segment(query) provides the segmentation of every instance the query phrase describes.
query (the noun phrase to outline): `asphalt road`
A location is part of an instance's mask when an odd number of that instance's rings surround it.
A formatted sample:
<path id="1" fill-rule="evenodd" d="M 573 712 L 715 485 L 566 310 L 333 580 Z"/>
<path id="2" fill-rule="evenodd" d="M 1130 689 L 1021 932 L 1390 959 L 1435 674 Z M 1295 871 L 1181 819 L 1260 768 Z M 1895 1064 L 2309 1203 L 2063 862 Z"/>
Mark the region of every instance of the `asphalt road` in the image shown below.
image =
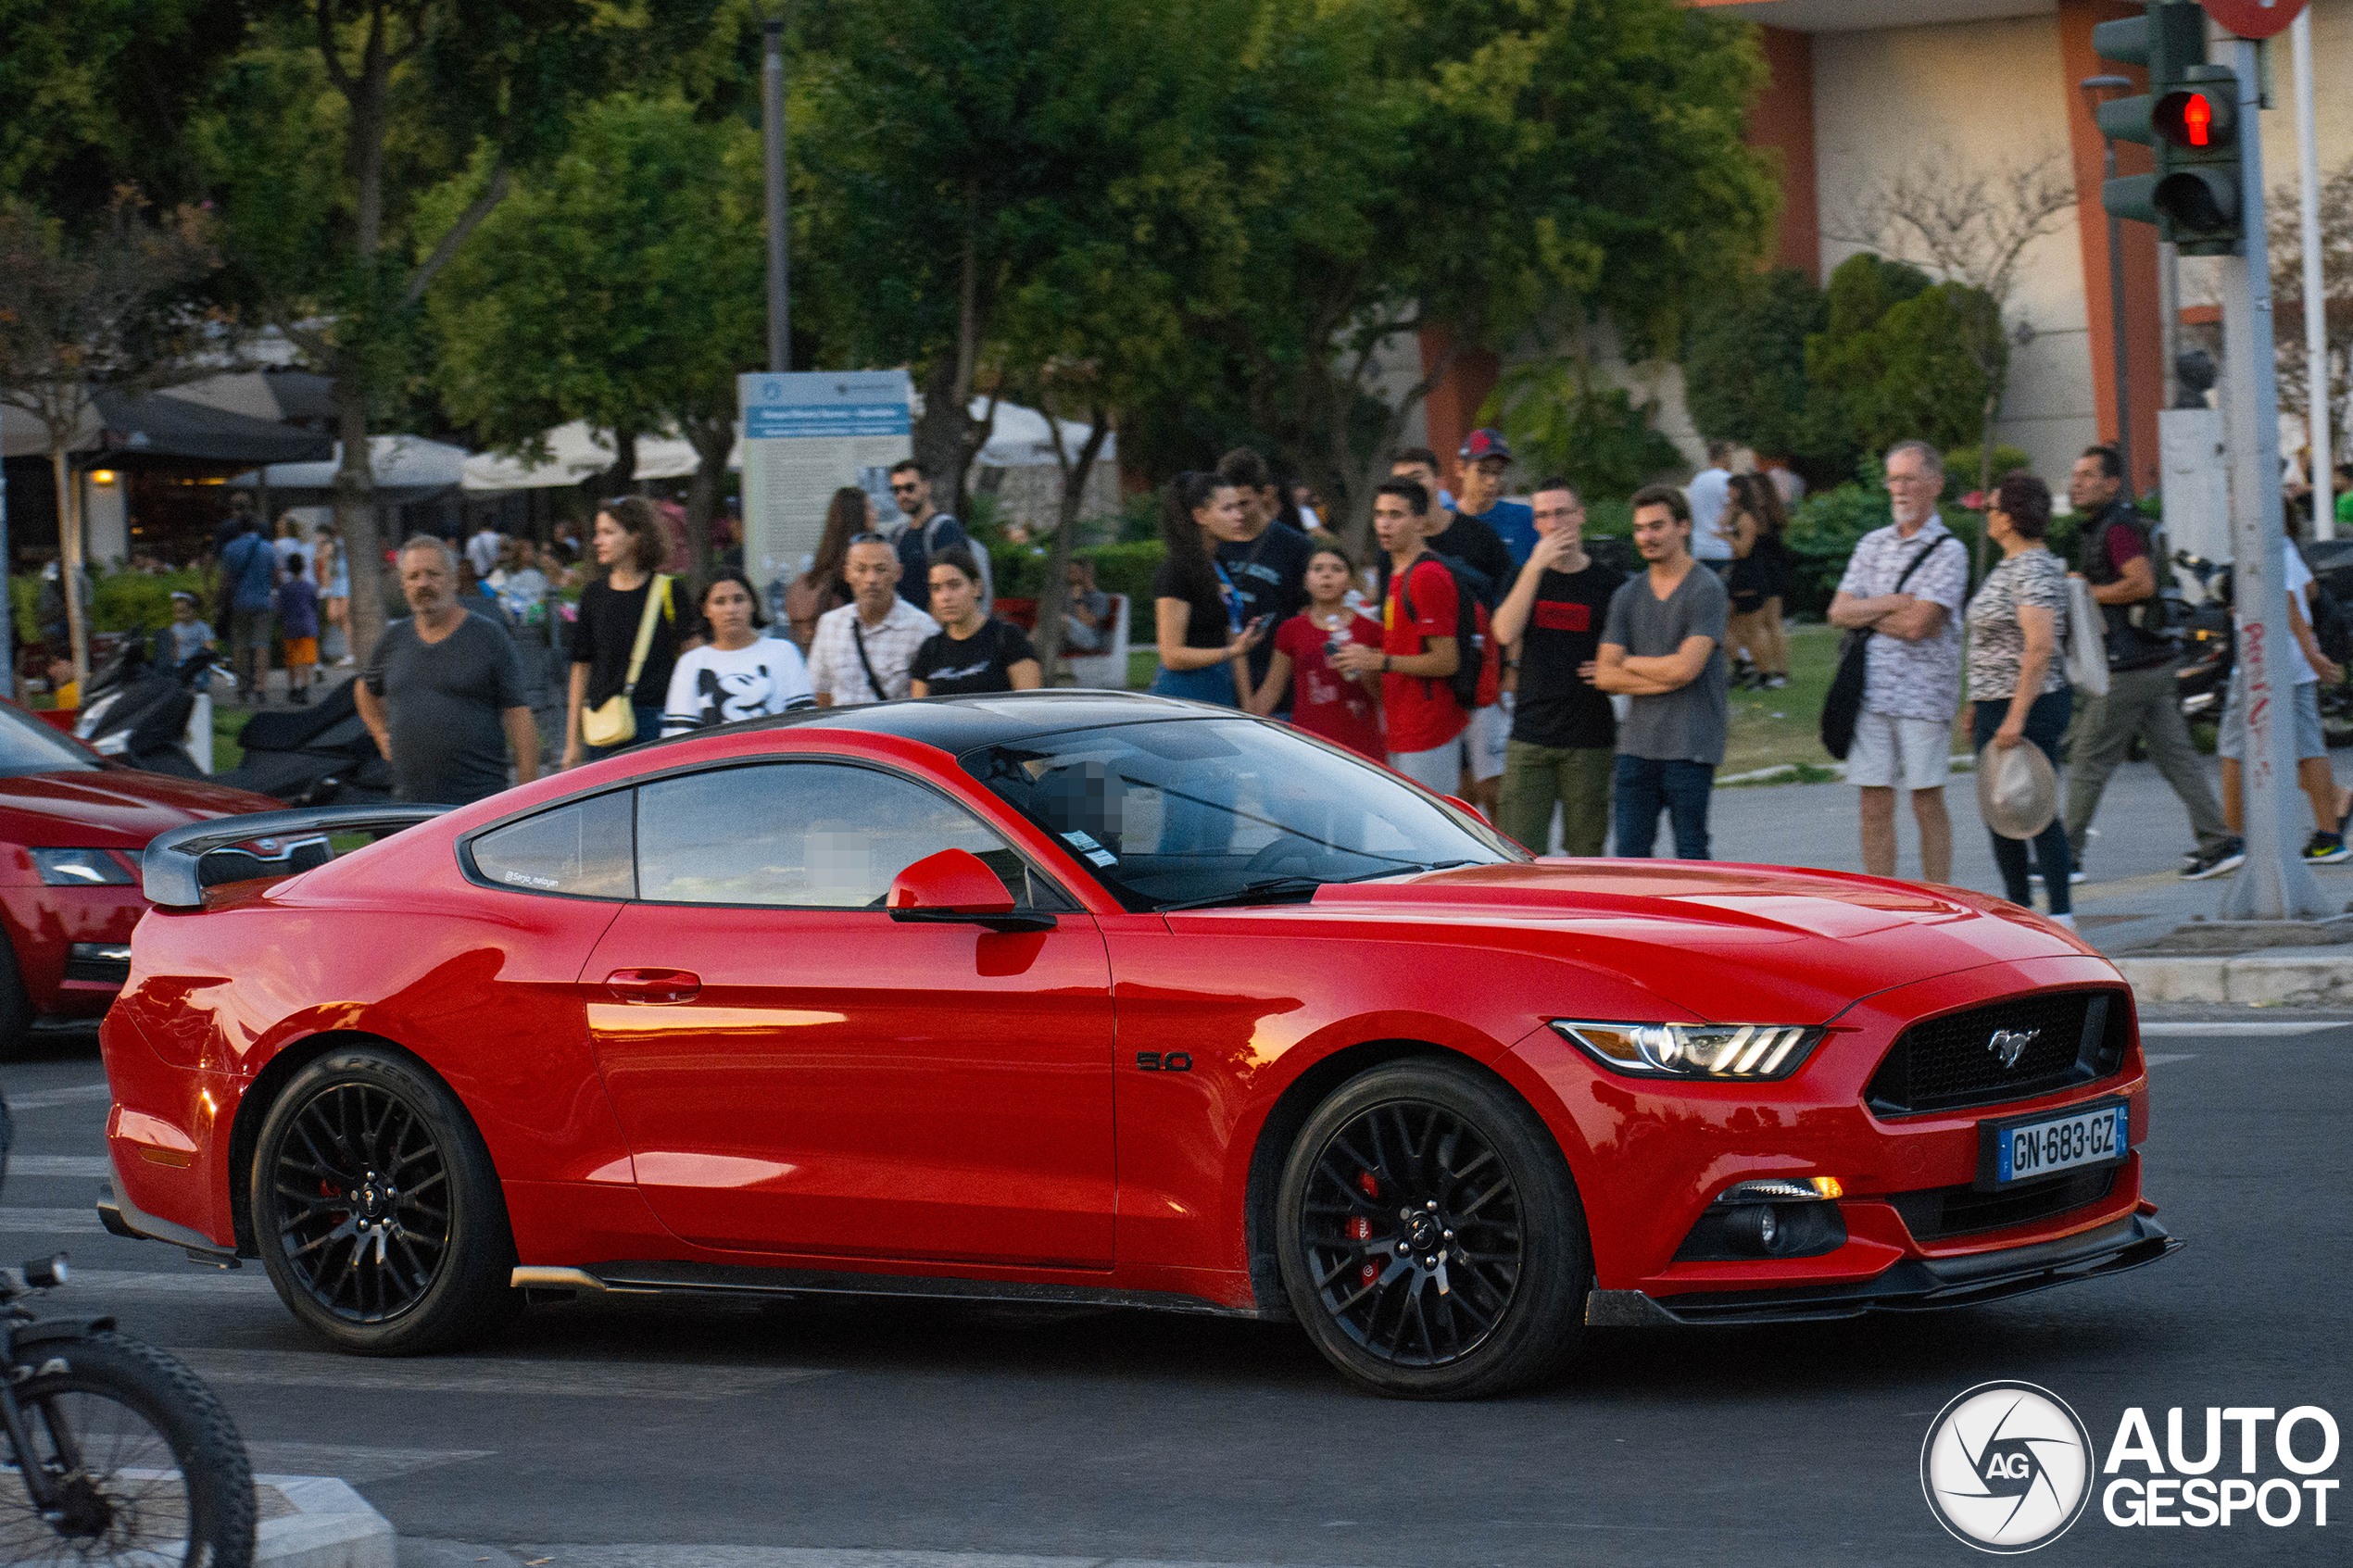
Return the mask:
<path id="1" fill-rule="evenodd" d="M 1930 1418 L 1961 1390 L 1989 1379 L 2032 1381 L 2070 1403 L 2104 1455 L 2128 1405 L 2146 1408 L 2161 1449 L 2167 1406 L 2186 1406 L 2195 1453 L 2206 1407 L 2320 1405 L 2353 1426 L 2353 1339 L 2344 1304 L 2353 1271 L 2353 1024 L 2271 1015 L 2209 1025 L 2173 1016 L 2152 1039 L 2154 1118 L 2146 1185 L 2188 1249 L 2136 1273 L 1980 1309 L 1799 1327 L 1594 1333 L 1583 1364 L 1541 1394 L 1472 1406 L 1390 1404 L 1343 1390 L 1294 1328 L 1132 1313 L 795 1302 L 759 1308 L 573 1306 L 535 1311 L 502 1342 L 472 1355 L 421 1361 L 360 1361 L 326 1353 L 298 1332 L 256 1266 L 224 1274 L 99 1232 L 89 1205 L 103 1169 L 104 1091 L 93 1037 L 53 1036 L 0 1073 L 18 1117 L 18 1149 L 0 1210 L 0 1256 L 70 1248 L 78 1276 L 44 1311 L 117 1313 L 125 1330 L 176 1349 L 221 1390 L 265 1473 L 343 1475 L 401 1530 L 403 1564 L 697 1565 L 761 1568 L 1062 1568 L 1109 1562 L 1319 1564 L 1957 1563 L 1981 1561 L 1933 1523 L 1918 1475 Z M 2348 1562 L 2353 1500 L 2338 1491 L 2326 1526 L 2263 1524 L 2243 1512 L 2230 1528 L 2121 1529 L 2093 1505 L 2043 1562 Z M 2255 1482 L 2284 1477 L 2262 1430 Z M 2326 1474 L 2353 1475 L 2352 1434 Z"/>

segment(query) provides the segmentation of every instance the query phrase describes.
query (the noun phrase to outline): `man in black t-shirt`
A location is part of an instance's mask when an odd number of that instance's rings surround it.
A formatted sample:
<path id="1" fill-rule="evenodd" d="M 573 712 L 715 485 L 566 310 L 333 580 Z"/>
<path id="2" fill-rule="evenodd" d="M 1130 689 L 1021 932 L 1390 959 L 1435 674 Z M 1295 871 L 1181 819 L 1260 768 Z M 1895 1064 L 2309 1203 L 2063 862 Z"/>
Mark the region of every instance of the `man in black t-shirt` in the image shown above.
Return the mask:
<path id="1" fill-rule="evenodd" d="M 1233 584 L 1244 625 L 1261 619 L 1269 633 L 1254 644 L 1248 657 L 1249 681 L 1253 694 L 1265 682 L 1275 649 L 1271 631 L 1307 606 L 1304 574 L 1312 551 L 1304 534 L 1275 520 L 1266 466 L 1258 453 L 1239 447 L 1220 459 L 1219 481 L 1241 490 L 1243 509 L 1237 532 L 1218 539 L 1214 557 Z M 1292 703 L 1288 690 L 1277 696 L 1275 716 L 1288 720 Z"/>
<path id="2" fill-rule="evenodd" d="M 1538 488 L 1531 500 L 1538 542 L 1493 618 L 1493 633 L 1511 653 L 1517 677 L 1497 822 L 1500 830 L 1537 854 L 1547 852 L 1554 804 L 1562 808 L 1565 853 L 1599 857 L 1607 838 L 1617 722 L 1609 698 L 1591 683 L 1610 597 L 1625 581 L 1623 574 L 1588 557 L 1580 545 L 1585 508 L 1567 481 L 1552 478 Z"/>
<path id="3" fill-rule="evenodd" d="M 1517 567 L 1508 547 L 1491 526 L 1478 518 L 1463 516 L 1450 504 L 1431 507 L 1426 547 L 1474 570 L 1488 584 L 1484 596 L 1491 611 L 1513 583 Z M 1433 498 L 1441 495 L 1435 455 L 1428 447 L 1405 448 L 1393 458 L 1391 477 L 1417 482 Z"/>

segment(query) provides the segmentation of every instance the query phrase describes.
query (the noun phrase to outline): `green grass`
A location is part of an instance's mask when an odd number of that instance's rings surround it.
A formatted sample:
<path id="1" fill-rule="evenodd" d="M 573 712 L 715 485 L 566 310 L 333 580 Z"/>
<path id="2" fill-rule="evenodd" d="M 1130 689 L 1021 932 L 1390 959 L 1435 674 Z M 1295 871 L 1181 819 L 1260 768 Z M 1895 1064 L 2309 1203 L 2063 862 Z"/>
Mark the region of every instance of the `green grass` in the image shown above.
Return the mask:
<path id="1" fill-rule="evenodd" d="M 1827 624 L 1789 628 L 1786 636 L 1790 658 L 1790 684 L 1777 691 L 1734 691 L 1730 694 L 1728 747 L 1718 775 L 1730 775 L 1791 764 L 1826 770 L 1832 760 L 1820 746 L 1818 732 L 1821 709 L 1836 667 L 1840 633 Z"/>

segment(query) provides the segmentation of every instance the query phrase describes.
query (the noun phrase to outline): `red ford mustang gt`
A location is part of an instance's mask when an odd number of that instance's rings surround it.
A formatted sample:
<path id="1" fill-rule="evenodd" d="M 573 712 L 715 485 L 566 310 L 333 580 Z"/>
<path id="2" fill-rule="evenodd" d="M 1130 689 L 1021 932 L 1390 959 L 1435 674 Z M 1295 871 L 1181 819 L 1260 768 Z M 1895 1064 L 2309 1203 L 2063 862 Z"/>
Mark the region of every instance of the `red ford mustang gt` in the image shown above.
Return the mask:
<path id="1" fill-rule="evenodd" d="M 1105 693 L 1045 693 L 822 710 L 658 743 L 459 809 L 333 808 L 173 834 L 151 848 L 129 985 L 102 1032 L 111 1087 L 109 1228 L 219 1258 L 257 1255 L 298 1320 L 353 1351 L 415 1352 L 476 1334 L 536 1293 L 834 1291 L 1103 1302 L 1295 1319 L 1352 1380 L 1393 1396 L 1490 1395 L 1541 1376 L 1597 1325 L 1802 1319 L 1977 1302 L 2150 1262 L 2174 1247 L 2140 1192 L 2146 1089 L 2130 990 L 2102 957 L 2030 912 L 1966 893 L 1782 868 L 1531 859 L 1462 809 L 1339 750 L 1227 709 Z M 201 857 L 232 833 L 346 830 L 415 823 L 301 875 L 203 890 Z"/>

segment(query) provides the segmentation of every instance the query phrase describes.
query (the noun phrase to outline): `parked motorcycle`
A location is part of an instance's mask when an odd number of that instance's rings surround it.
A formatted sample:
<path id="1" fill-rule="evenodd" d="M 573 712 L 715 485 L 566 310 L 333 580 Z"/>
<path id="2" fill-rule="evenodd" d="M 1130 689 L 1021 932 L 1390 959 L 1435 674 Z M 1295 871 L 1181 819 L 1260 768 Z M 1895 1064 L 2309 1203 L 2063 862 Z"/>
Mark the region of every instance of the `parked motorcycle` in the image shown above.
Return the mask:
<path id="1" fill-rule="evenodd" d="M 347 681 L 317 702 L 305 708 L 259 713 L 247 721 L 237 737 L 244 753 L 239 768 L 219 777 L 217 782 L 276 797 L 290 807 L 371 803 L 390 799 L 392 775 L 357 709 L 352 681 Z"/>
<path id="2" fill-rule="evenodd" d="M 100 752 L 141 770 L 186 778 L 207 776 L 188 750 L 186 734 L 200 686 L 214 676 L 226 680 L 225 672 L 216 671 L 211 652 L 202 651 L 179 665 L 155 663 L 145 637 L 128 638 L 111 660 L 90 682 L 72 733 Z"/>
<path id="3" fill-rule="evenodd" d="M 2183 645 L 2183 659 L 2176 670 L 2178 701 L 2186 721 L 2219 723 L 2235 653 L 2232 567 L 2179 551 L 2173 561 L 2197 582 L 2204 596 L 2175 629 Z M 2305 552 L 2322 597 L 2312 605 L 2311 622 L 2324 652 L 2343 665 L 2353 656 L 2353 648 L 2343 646 L 2341 627 L 2353 628 L 2353 614 L 2344 608 L 2353 597 L 2353 541 L 2319 542 Z M 2317 695 L 2325 745 L 2333 748 L 2353 746 L 2353 671 L 2345 680 L 2322 683 Z"/>

